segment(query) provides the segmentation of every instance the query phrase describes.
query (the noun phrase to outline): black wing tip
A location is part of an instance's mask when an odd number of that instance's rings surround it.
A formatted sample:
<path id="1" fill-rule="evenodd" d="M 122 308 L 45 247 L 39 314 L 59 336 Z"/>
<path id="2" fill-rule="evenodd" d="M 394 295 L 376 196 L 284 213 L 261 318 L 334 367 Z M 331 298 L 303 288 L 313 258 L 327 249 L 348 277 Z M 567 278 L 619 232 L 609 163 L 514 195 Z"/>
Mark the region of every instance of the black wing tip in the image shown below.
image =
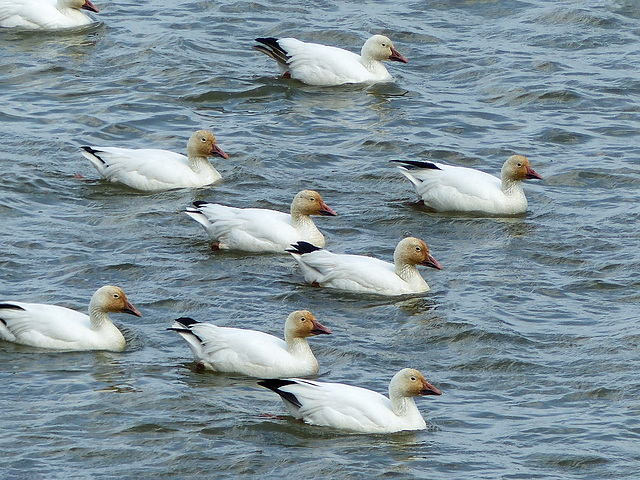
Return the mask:
<path id="1" fill-rule="evenodd" d="M 194 319 L 189 317 L 180 317 L 174 321 L 178 323 L 183 327 L 171 327 L 167 328 L 167 330 L 176 332 L 181 333 L 186 333 L 194 336 L 199 342 L 204 343 L 202 339 L 191 330 L 191 326 L 201 323 Z"/>
<path id="2" fill-rule="evenodd" d="M 186 327 L 192 326 L 194 324 L 201 323 L 196 320 L 190 317 L 181 317 L 174 320 Z"/>
<path id="3" fill-rule="evenodd" d="M 321 250 L 321 248 L 314 245 L 308 242 L 303 241 L 299 241 L 294 244 L 291 244 L 291 248 L 286 249 L 287 252 L 303 255 L 302 254 L 310 253 L 314 251 Z"/>
<path id="4" fill-rule="evenodd" d="M 23 308 L 18 305 L 6 303 L 0 303 L 0 309 L 19 310 L 25 311 L 26 309 Z"/>
<path id="5" fill-rule="evenodd" d="M 283 65 L 287 65 L 290 57 L 286 51 L 281 47 L 279 43 L 279 39 L 272 37 L 260 37 L 255 39 L 255 41 L 263 45 L 255 45 L 252 47 L 256 50 L 269 56 Z"/>
<path id="6" fill-rule="evenodd" d="M 191 330 L 187 329 L 188 328 L 173 327 L 169 327 L 165 330 L 178 332 L 181 333 L 192 333 Z"/>
<path id="7" fill-rule="evenodd" d="M 80 148 L 91 155 L 95 157 L 99 160 L 104 164 L 106 164 L 106 163 L 99 155 L 100 151 L 93 148 L 89 146 L 81 146 Z"/>
<path id="8" fill-rule="evenodd" d="M 194 201 L 191 205 L 187 206 L 184 211 L 187 213 L 199 214 L 203 214 L 201 208 L 209 204 L 205 201 Z"/>
<path id="9" fill-rule="evenodd" d="M 277 43 L 279 39 L 274 37 L 259 37 L 254 39 L 256 42 L 261 43 L 265 45 L 269 45 L 269 46 L 274 44 L 279 46 Z"/>
<path id="10" fill-rule="evenodd" d="M 260 385 L 271 390 L 276 393 L 285 401 L 286 401 L 299 408 L 303 407 L 301 403 L 294 394 L 280 390 L 280 388 L 288 385 L 297 384 L 297 382 L 292 380 L 280 379 L 264 379 L 257 382 Z"/>
<path id="11" fill-rule="evenodd" d="M 391 162 L 399 163 L 409 167 L 418 168 L 423 168 L 441 170 L 435 163 L 431 162 L 415 160 L 391 160 Z"/>
<path id="12" fill-rule="evenodd" d="M 0 303 L 0 310 L 4 309 L 5 310 L 18 310 L 25 311 L 26 309 L 17 305 L 6 303 Z M 0 318 L 0 322 L 6 326 L 4 327 L 8 326 L 7 322 L 2 318 Z"/>
<path id="13" fill-rule="evenodd" d="M 296 384 L 296 382 L 292 380 L 282 379 L 260 379 L 257 383 L 262 386 L 269 389 L 274 390 L 282 387 L 287 385 Z"/>
<path id="14" fill-rule="evenodd" d="M 269 56 L 272 56 L 272 52 L 267 47 L 260 45 L 253 45 L 252 47 L 253 49 Z"/>

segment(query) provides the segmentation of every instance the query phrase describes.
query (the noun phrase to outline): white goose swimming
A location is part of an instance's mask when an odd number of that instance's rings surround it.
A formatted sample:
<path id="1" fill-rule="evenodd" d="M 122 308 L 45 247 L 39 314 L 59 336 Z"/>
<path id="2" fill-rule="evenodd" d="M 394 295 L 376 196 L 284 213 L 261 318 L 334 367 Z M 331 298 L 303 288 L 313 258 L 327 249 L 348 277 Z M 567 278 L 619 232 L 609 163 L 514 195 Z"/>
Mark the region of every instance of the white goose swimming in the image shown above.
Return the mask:
<path id="1" fill-rule="evenodd" d="M 441 395 L 441 391 L 429 383 L 418 370 L 406 368 L 395 374 L 390 383 L 388 398 L 374 391 L 362 388 L 339 383 L 328 383 L 294 378 L 290 379 L 263 380 L 258 383 L 280 395 L 287 409 L 294 417 L 312 425 L 325 426 L 361 433 L 391 433 L 409 430 L 422 430 L 426 428 L 426 423 L 415 404 L 414 396 Z"/>
<path id="2" fill-rule="evenodd" d="M 98 8 L 89 0 L 0 0 L 0 27 L 9 28 L 36 29 L 58 29 L 78 27 L 94 23 L 92 19 L 80 10 L 85 10 L 98 13 Z"/>
<path id="3" fill-rule="evenodd" d="M 186 213 L 204 227 L 208 235 L 214 242 L 212 249 L 230 249 L 254 252 L 283 252 L 290 244 L 303 240 L 322 246 L 326 245 L 324 237 L 315 225 L 310 215 L 334 216 L 338 214 L 326 204 L 318 192 L 304 189 L 293 198 L 289 214 L 273 210 L 253 208 L 238 208 L 198 201 L 191 207 L 187 207 Z"/>
<path id="4" fill-rule="evenodd" d="M 422 161 L 398 160 L 393 161 L 404 165 L 399 168 L 404 176 L 410 180 L 419 196 L 427 207 L 439 212 L 471 212 L 493 215 L 514 215 L 526 212 L 528 204 L 521 183 L 524 179 L 543 179 L 540 175 L 531 168 L 529 160 L 522 155 L 513 155 L 506 160 L 501 171 L 501 179 L 481 171 L 469 168 Z"/>
<path id="5" fill-rule="evenodd" d="M 332 333 L 329 329 L 320 324 L 311 312 L 304 310 L 291 313 L 285 322 L 285 340 L 259 331 L 218 326 L 206 323 L 201 323 L 189 318 L 178 318 L 170 329 L 180 334 L 187 342 L 197 362 L 199 368 L 228 373 L 236 373 L 259 378 L 277 378 L 289 376 L 304 376 L 315 375 L 318 371 L 318 363 L 309 346 L 306 339 L 311 336 Z"/>
<path id="6" fill-rule="evenodd" d="M 94 293 L 89 304 L 89 316 L 67 308 L 53 305 L 28 303 L 13 301 L 0 301 L 0 339 L 20 344 L 43 348 L 76 351 L 87 350 L 98 350 L 121 351 L 125 348 L 126 342 L 122 334 L 109 318 L 109 313 L 126 313 L 141 317 L 140 312 L 131 304 L 122 290 L 115 286 L 103 286 Z"/>
<path id="7" fill-rule="evenodd" d="M 397 51 L 388 37 L 381 35 L 374 35 L 366 41 L 361 50 L 361 55 L 335 47 L 303 42 L 294 38 L 259 38 L 255 40 L 261 44 L 253 47 L 276 60 L 284 77 L 295 79 L 307 84 L 322 86 L 332 86 L 353 83 L 366 83 L 389 82 L 393 79 L 382 62 L 386 60 L 408 63 L 408 60 Z"/>
<path id="8" fill-rule="evenodd" d="M 202 187 L 212 184 L 221 179 L 221 175 L 211 164 L 207 158 L 211 156 L 218 156 L 227 159 L 228 155 L 218 146 L 217 141 L 212 132 L 205 130 L 198 130 L 190 138 L 187 145 L 187 156 L 169 151 L 157 149 L 131 149 L 115 147 L 94 147 L 84 146 L 81 153 L 89 160 L 103 178 L 117 183 L 121 183 L 138 190 L 150 192 L 167 190 L 177 188 Z"/>
<path id="9" fill-rule="evenodd" d="M 297 260 L 306 281 L 314 285 L 354 292 L 369 293 L 385 295 L 400 295 L 427 292 L 430 288 L 415 265 L 422 265 L 438 269 L 443 268 L 430 253 L 424 241 L 414 237 L 408 237 L 399 242 L 394 252 L 394 264 L 371 257 L 365 256 L 332 253 L 305 242 L 299 242 L 287 250 Z"/>

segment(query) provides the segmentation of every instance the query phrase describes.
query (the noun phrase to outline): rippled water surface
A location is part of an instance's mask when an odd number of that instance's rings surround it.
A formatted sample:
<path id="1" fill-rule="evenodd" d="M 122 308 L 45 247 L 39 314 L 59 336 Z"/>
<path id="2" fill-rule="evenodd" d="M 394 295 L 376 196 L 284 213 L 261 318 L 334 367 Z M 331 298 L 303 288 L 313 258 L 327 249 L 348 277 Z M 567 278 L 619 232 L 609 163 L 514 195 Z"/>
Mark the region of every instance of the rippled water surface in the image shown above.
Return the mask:
<path id="1" fill-rule="evenodd" d="M 1 343 L 0 477 L 4 479 L 272 477 L 524 479 L 635 478 L 640 470 L 639 250 L 640 126 L 640 7 L 637 1 L 283 1 L 151 2 L 98 2 L 100 26 L 61 34 L 0 32 L 0 114 L 0 297 L 85 309 L 93 292 L 103 284 L 120 284 L 144 317 L 114 316 L 129 342 L 124 353 L 54 353 Z M 444 394 L 416 400 L 430 427 L 425 431 L 384 436 L 353 435 L 292 421 L 277 396 L 248 379 L 196 372 L 187 345 L 167 328 L 178 315 L 280 335 L 288 312 L 308 307 L 335 334 L 310 340 L 320 363 L 320 380 L 349 382 L 384 392 L 392 375 L 403 366 L 417 366 Z M 301 188 L 316 188 L 340 216 L 316 220 L 333 251 L 369 254 L 390 260 L 396 243 L 406 234 L 424 238 L 444 269 L 423 271 L 433 290 L 422 297 L 394 299 L 341 294 L 305 286 L 292 258 L 280 256 L 212 252 L 202 228 L 181 212 L 194 199 L 285 210 Z M 432 214 L 416 204 L 414 191 L 389 160 L 428 159 L 475 167 L 497 175 L 507 155 L 525 154 L 545 180 L 525 184 L 530 209 L 525 216 L 503 219 Z M 224 181 L 212 188 L 143 194 L 103 181 L 78 151 L 81 144 L 163 148 L 184 152 L 187 138 L 198 128 L 212 128 L 230 160 L 214 159 Z M 411 63 L 390 65 L 396 84 L 318 88 L 277 77 L 276 63 L 250 49 L 256 36 L 289 36 L 358 50 L 365 38 L 378 31 L 387 34 Z"/>

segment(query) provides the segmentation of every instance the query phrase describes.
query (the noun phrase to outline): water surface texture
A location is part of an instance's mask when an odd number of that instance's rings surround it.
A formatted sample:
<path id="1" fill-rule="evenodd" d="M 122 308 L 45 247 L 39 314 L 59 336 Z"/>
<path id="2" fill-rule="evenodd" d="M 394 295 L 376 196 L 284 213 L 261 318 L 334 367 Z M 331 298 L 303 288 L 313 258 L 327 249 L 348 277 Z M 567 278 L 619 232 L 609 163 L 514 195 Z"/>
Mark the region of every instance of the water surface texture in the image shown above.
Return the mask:
<path id="1" fill-rule="evenodd" d="M 58 353 L 1 343 L 0 477 L 4 479 L 189 478 L 285 477 L 519 479 L 634 478 L 640 470 L 639 254 L 640 122 L 640 7 L 636 1 L 271 1 L 151 2 L 98 1 L 100 26 L 61 34 L 0 32 L 0 220 L 0 298 L 59 304 L 85 311 L 92 293 L 103 284 L 120 284 L 144 317 L 113 316 L 129 341 L 123 353 Z M 346 382 L 385 392 L 392 374 L 406 366 L 418 367 L 444 395 L 416 399 L 430 427 L 426 431 L 388 435 L 353 435 L 292 421 L 277 396 L 247 378 L 197 373 L 185 341 L 166 329 L 179 316 L 281 334 L 287 313 L 306 307 L 335 334 L 310 340 L 320 363 L 319 380 Z M 417 299 L 338 294 L 304 285 L 299 270 L 289 256 L 211 252 L 203 229 L 181 211 L 195 200 L 287 210 L 294 194 L 304 188 L 317 189 L 339 217 L 317 219 L 332 251 L 368 254 L 390 260 L 396 243 L 407 234 L 424 238 L 444 270 L 422 269 L 433 290 Z M 466 165 L 498 175 L 503 161 L 513 153 L 525 154 L 545 180 L 525 183 L 530 208 L 526 215 L 504 219 L 434 214 L 415 204 L 415 192 L 389 160 L 422 159 Z M 184 152 L 192 131 L 210 127 L 231 159 L 213 159 L 224 180 L 212 188 L 145 194 L 101 181 L 79 151 L 81 145 L 164 148 Z M 275 62 L 251 49 L 255 36 L 288 36 L 357 50 L 372 33 L 387 33 L 410 63 L 388 65 L 397 83 L 371 86 L 311 87 L 278 77 Z"/>

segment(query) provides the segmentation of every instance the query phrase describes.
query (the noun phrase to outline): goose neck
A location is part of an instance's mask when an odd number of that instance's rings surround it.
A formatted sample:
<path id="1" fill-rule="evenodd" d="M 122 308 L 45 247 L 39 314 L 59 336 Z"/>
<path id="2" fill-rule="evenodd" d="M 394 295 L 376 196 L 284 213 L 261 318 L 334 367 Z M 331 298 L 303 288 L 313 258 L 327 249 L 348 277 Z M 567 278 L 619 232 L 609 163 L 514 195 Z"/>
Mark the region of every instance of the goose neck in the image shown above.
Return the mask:
<path id="1" fill-rule="evenodd" d="M 303 338 L 292 336 L 285 334 L 285 340 L 287 345 L 287 349 L 292 355 L 297 356 L 304 355 L 312 352 L 306 338 Z"/>
<path id="2" fill-rule="evenodd" d="M 418 410 L 413 397 L 409 397 L 390 394 L 390 398 L 392 409 L 395 414 L 399 416 L 406 416 L 414 413 L 418 411 Z"/>
<path id="3" fill-rule="evenodd" d="M 361 63 L 367 70 L 373 74 L 378 75 L 389 74 L 386 68 L 381 61 L 365 56 L 361 56 Z"/>
<path id="4" fill-rule="evenodd" d="M 111 323 L 110 318 L 107 312 L 99 305 L 91 302 L 89 306 L 89 313 L 91 328 L 95 330 L 100 327 Z"/>
<path id="5" fill-rule="evenodd" d="M 405 281 L 409 282 L 416 277 L 421 277 L 420 273 L 415 265 L 401 262 L 397 262 L 395 271 L 397 275 Z"/>
<path id="6" fill-rule="evenodd" d="M 524 193 L 521 181 L 502 177 L 502 186 L 501 188 L 503 193 L 508 196 L 513 196 L 524 195 Z"/>
<path id="7" fill-rule="evenodd" d="M 209 161 L 207 157 L 201 156 L 189 156 L 189 166 L 194 172 L 199 173 L 204 171 L 208 171 L 215 170 Z"/>
<path id="8" fill-rule="evenodd" d="M 309 215 L 303 213 L 298 210 L 292 208 L 291 211 L 292 225 L 296 228 L 303 226 L 307 226 L 313 224 L 313 221 Z"/>
<path id="9" fill-rule="evenodd" d="M 417 268 L 416 265 L 404 263 L 396 263 L 396 274 L 404 281 L 411 286 L 411 289 L 417 291 L 425 291 L 429 290 L 429 286 L 420 273 Z"/>

